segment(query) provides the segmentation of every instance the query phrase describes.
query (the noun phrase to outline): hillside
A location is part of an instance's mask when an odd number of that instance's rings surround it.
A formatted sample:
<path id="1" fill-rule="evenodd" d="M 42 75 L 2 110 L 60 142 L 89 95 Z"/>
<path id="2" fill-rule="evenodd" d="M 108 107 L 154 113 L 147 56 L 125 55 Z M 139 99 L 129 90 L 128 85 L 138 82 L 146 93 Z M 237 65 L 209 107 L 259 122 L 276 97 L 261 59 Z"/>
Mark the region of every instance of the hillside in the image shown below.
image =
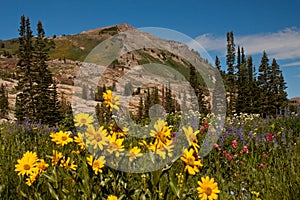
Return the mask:
<path id="1" fill-rule="evenodd" d="M 99 44 L 106 44 L 105 49 L 100 49 L 100 51 L 114 51 L 115 46 L 111 41 L 106 39 L 116 36 L 114 39 L 122 41 L 121 52 L 118 57 L 113 59 L 103 74 L 101 74 L 102 78 L 96 77 L 86 79 L 92 84 L 111 86 L 112 84 L 120 82 L 117 86 L 117 91 L 122 95 L 124 88 L 125 81 L 131 81 L 135 88 L 149 80 L 156 82 L 155 86 L 170 84 L 174 84 L 172 87 L 179 93 L 174 95 L 178 95 L 185 90 L 184 86 L 178 83 L 178 78 L 184 80 L 189 80 L 189 65 L 200 65 L 202 75 L 206 73 L 206 86 L 204 82 L 203 76 L 197 75 L 200 83 L 206 88 L 213 82 L 213 77 L 208 74 L 213 74 L 212 68 L 195 52 L 190 50 L 186 45 L 173 41 L 162 40 L 148 33 L 144 33 L 126 24 L 117 25 L 90 30 L 78 34 L 70 35 L 54 36 L 50 38 L 55 44 L 55 48 L 50 51 L 48 65 L 53 74 L 58 87 L 59 94 L 64 96 L 70 101 L 77 96 L 72 95 L 74 91 L 82 91 L 81 85 L 88 83 L 78 83 L 74 85 L 74 81 L 79 71 L 84 71 L 88 72 L 89 67 L 93 66 L 91 62 L 103 68 L 103 59 L 99 63 L 90 59 L 90 53 L 95 47 L 99 48 Z M 9 102 L 11 110 L 13 110 L 15 100 L 16 92 L 14 88 L 16 84 L 15 75 L 15 71 L 17 63 L 16 53 L 18 48 L 18 38 L 0 42 L 0 56 L 0 84 L 4 83 L 7 87 L 9 91 Z M 144 75 L 137 66 L 143 65 L 156 62 L 156 66 L 148 67 L 148 72 L 143 71 Z M 129 104 L 135 108 L 139 100 L 139 96 L 131 98 Z M 93 108 L 96 102 L 83 100 L 78 97 L 77 102 L 88 104 Z M 131 44 L 146 45 L 154 48 L 142 48 L 136 49 Z M 168 66 L 179 74 L 179 77 L 174 77 L 173 73 L 164 66 Z M 131 72 L 130 78 L 123 76 Z M 147 85 L 143 85 L 142 88 L 147 88 Z M 153 73 L 156 77 L 153 81 Z M 12 119 L 12 113 L 8 118 Z M 138 36 L 142 39 L 137 40 Z M 121 81 L 118 80 L 123 77 Z M 126 101 L 129 99 L 122 99 Z"/>

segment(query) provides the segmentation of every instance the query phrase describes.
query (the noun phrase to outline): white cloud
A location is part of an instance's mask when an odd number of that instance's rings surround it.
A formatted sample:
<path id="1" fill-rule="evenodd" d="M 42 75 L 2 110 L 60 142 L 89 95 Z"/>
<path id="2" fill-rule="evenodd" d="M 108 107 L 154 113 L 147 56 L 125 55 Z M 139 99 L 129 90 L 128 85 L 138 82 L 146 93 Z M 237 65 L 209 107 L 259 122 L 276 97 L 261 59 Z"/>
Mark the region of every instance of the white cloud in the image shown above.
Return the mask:
<path id="1" fill-rule="evenodd" d="M 295 66 L 300 66 L 300 60 L 299 62 L 294 62 L 281 65 L 284 67 Z"/>
<path id="2" fill-rule="evenodd" d="M 300 28 L 288 28 L 275 33 L 266 33 L 250 35 L 241 36 L 237 35 L 233 37 L 235 37 L 235 42 L 236 46 L 243 46 L 247 55 L 251 55 L 260 54 L 265 50 L 269 56 L 278 59 L 289 59 L 300 58 Z M 208 51 L 217 51 L 225 55 L 226 51 L 226 40 L 225 36 L 223 37 L 216 37 L 210 34 L 199 35 L 195 40 L 198 42 Z"/>

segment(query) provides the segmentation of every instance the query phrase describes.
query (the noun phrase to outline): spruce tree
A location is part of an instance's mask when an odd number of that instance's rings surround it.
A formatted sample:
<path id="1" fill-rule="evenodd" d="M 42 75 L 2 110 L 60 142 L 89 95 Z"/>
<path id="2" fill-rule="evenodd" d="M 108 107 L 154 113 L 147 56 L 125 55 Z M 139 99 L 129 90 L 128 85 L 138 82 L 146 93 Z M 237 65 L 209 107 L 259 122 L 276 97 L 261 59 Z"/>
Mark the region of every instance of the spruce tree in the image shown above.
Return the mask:
<path id="1" fill-rule="evenodd" d="M 269 109 L 272 102 L 270 100 L 271 91 L 270 78 L 270 74 L 272 73 L 270 69 L 271 69 L 268 62 L 269 62 L 268 56 L 267 55 L 265 51 L 264 50 L 263 55 L 261 61 L 261 63 L 259 67 L 258 84 L 260 91 L 260 113 L 263 113 L 264 116 L 271 114 Z"/>
<path id="2" fill-rule="evenodd" d="M 281 110 L 286 108 L 288 104 L 287 93 L 285 90 L 287 89 L 286 83 L 283 76 L 282 71 L 279 76 L 278 95 L 277 99 L 278 101 L 277 110 L 278 110 L 282 109 Z"/>
<path id="3" fill-rule="evenodd" d="M 145 118 L 149 118 L 149 111 L 152 105 L 151 98 L 150 90 L 148 87 L 146 94 L 146 96 L 144 102 L 144 116 Z"/>
<path id="4" fill-rule="evenodd" d="M 144 111 L 143 99 L 141 96 L 140 99 L 138 107 L 138 111 L 137 115 L 138 119 L 137 118 L 138 122 L 141 122 L 141 119 L 143 119 L 144 114 L 143 110 Z"/>
<path id="5" fill-rule="evenodd" d="M 244 52 L 243 48 L 242 47 L 242 52 L 240 51 L 240 47 L 238 47 L 237 65 L 237 69 L 236 92 L 236 113 L 242 113 L 246 112 L 246 111 L 249 106 L 249 97 L 248 99 L 249 91 L 249 83 L 247 69 Z"/>
<path id="6" fill-rule="evenodd" d="M 285 91 L 286 87 L 287 88 L 283 77 L 281 69 L 280 71 L 280 67 L 277 63 L 276 59 L 273 59 L 272 62 L 271 69 L 272 67 L 272 72 L 270 77 L 271 91 L 272 111 L 271 109 L 272 113 L 270 114 L 275 115 L 280 109 L 284 109 L 285 106 L 287 106 L 287 94 Z"/>
<path id="7" fill-rule="evenodd" d="M 249 56 L 247 60 L 246 66 L 247 70 L 247 83 L 246 95 L 247 93 L 246 99 L 247 105 L 245 108 L 244 112 L 247 113 L 254 113 L 256 109 L 256 104 L 255 102 L 257 101 L 258 95 L 256 95 L 257 91 L 256 84 L 255 71 L 253 67 L 253 63 L 252 56 Z"/>
<path id="8" fill-rule="evenodd" d="M 7 116 L 9 107 L 8 97 L 8 93 L 5 86 L 3 85 L 5 84 L 1 84 L 0 89 L 0 118 L 5 118 Z"/>
<path id="9" fill-rule="evenodd" d="M 166 88 L 166 104 L 165 102 L 166 107 L 166 109 L 165 107 L 167 113 L 171 113 L 175 112 L 175 105 L 174 100 L 172 96 L 172 92 L 170 86 L 170 85 L 168 82 L 169 86 L 167 87 Z"/>
<path id="10" fill-rule="evenodd" d="M 208 113 L 207 103 L 205 99 L 205 93 L 203 88 L 200 84 L 197 77 L 196 68 L 192 65 L 190 65 L 189 81 L 191 86 L 193 89 L 197 98 L 199 109 L 200 113 L 201 113 L 205 115 Z"/>
<path id="11" fill-rule="evenodd" d="M 219 56 L 216 56 L 215 61 L 215 66 L 220 72 L 221 70 L 221 68 L 220 61 L 218 57 Z"/>
<path id="12" fill-rule="evenodd" d="M 32 42 L 32 33 L 30 25 L 30 20 L 23 15 L 21 19 L 19 31 L 19 43 L 18 56 L 19 60 L 17 64 L 17 77 L 18 83 L 16 87 L 18 93 L 16 96 L 15 115 L 18 121 L 22 121 L 26 118 L 28 118 L 32 121 L 36 121 L 36 101 L 35 96 L 36 92 L 34 87 L 36 79 L 37 78 L 35 69 L 33 65 L 34 63 L 33 51 L 34 49 Z"/>
<path id="13" fill-rule="evenodd" d="M 56 85 L 54 86 L 53 78 L 51 73 L 48 68 L 47 62 L 49 59 L 48 55 L 51 47 L 50 43 L 45 36 L 45 32 L 41 21 L 38 21 L 37 28 L 37 36 L 35 40 L 33 53 L 34 59 L 34 67 L 37 74 L 37 84 L 35 87 L 36 95 L 35 99 L 36 99 L 37 110 L 36 115 L 36 120 L 40 120 L 44 123 L 50 125 L 55 125 L 60 117 L 58 110 L 57 111 L 58 105 L 57 107 L 58 101 L 57 96 Z"/>
<path id="14" fill-rule="evenodd" d="M 56 86 L 54 86 L 51 72 L 49 71 L 47 63 L 49 50 L 54 44 L 53 42 L 49 42 L 45 36 L 45 32 L 42 25 L 41 21 L 38 22 L 37 27 L 37 37 L 33 39 L 29 18 L 25 18 L 25 16 L 21 16 L 21 19 L 19 31 L 19 43 L 18 56 L 19 60 L 17 66 L 17 76 L 18 84 L 16 87 L 18 93 L 16 97 L 15 114 L 16 118 L 21 121 L 28 117 L 31 122 L 36 122 L 40 121 L 43 123 L 53 126 L 61 119 L 58 110 L 58 104 Z"/>
<path id="15" fill-rule="evenodd" d="M 228 32 L 227 35 L 227 53 L 226 57 L 227 73 L 227 78 L 226 82 L 227 82 L 226 86 L 227 86 L 226 90 L 228 94 L 227 100 L 228 98 L 227 111 L 227 112 L 230 116 L 235 110 L 235 92 L 236 86 L 235 67 L 234 65 L 235 61 L 235 48 L 233 32 Z"/>

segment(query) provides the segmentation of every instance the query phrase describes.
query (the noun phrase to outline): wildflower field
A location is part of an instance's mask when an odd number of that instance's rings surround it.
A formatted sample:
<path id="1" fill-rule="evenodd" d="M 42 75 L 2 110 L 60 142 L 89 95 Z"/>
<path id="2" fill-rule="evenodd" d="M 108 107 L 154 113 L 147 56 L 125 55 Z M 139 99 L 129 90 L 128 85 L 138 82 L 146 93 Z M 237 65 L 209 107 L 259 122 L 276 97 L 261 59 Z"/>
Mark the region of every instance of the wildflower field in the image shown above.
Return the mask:
<path id="1" fill-rule="evenodd" d="M 270 118 L 262 118 L 258 115 L 242 114 L 227 118 L 220 137 L 207 156 L 202 157 L 199 152 L 212 122 L 210 116 L 204 116 L 194 113 L 199 122 L 196 126 L 178 127 L 178 120 L 183 117 L 180 112 L 168 115 L 165 119 L 157 119 L 154 124 L 147 127 L 149 131 L 144 133 L 147 137 L 137 139 L 130 134 L 135 131 L 131 126 L 118 128 L 111 114 L 106 123 L 100 124 L 90 115 L 86 113 L 80 113 L 74 116 L 76 130 L 65 130 L 61 127 L 50 128 L 41 124 L 33 124 L 26 120 L 21 124 L 16 122 L 1 124 L 0 129 L 0 199 L 7 199 L 148 199 L 286 199 L 297 199 L 300 195 L 300 159 L 299 155 L 300 151 L 299 141 L 300 137 L 300 113 L 287 113 Z M 153 171 L 146 168 L 152 163 L 163 161 L 170 160 L 166 165 Z M 114 109 L 118 109 L 118 105 L 106 99 L 109 114 Z M 187 143 L 186 148 L 176 148 L 177 144 L 182 144 Z M 151 152 L 149 158 L 144 156 L 147 152 Z M 126 170 L 133 168 L 137 170 L 133 172 Z M 179 157 L 173 156 L 179 153 Z"/>

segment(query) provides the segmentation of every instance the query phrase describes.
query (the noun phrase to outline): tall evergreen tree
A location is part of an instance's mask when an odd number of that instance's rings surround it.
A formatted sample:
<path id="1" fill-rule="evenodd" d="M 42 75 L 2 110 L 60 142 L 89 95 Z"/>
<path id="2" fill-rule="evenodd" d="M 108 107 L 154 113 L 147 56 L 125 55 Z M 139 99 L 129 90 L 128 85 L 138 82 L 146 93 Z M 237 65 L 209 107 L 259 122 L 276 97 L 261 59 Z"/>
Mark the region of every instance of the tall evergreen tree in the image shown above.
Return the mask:
<path id="1" fill-rule="evenodd" d="M 34 88 L 36 77 L 36 72 L 33 65 L 34 63 L 33 52 L 34 48 L 32 42 L 32 31 L 30 25 L 30 20 L 23 15 L 21 19 L 19 31 L 19 45 L 18 54 L 19 60 L 17 64 L 17 77 L 18 83 L 16 87 L 17 91 L 19 92 L 16 97 L 15 114 L 16 118 L 20 121 L 23 121 L 26 117 L 33 121 L 37 120 L 36 119 L 36 111 L 35 92 Z"/>
<path id="2" fill-rule="evenodd" d="M 215 61 L 215 66 L 220 72 L 221 70 L 221 68 L 220 61 L 218 57 L 219 56 L 216 56 Z"/>
<path id="3" fill-rule="evenodd" d="M 263 113 L 264 116 L 269 115 L 271 111 L 269 109 L 272 102 L 270 99 L 271 91 L 272 87 L 270 83 L 270 74 L 272 73 L 271 68 L 269 65 L 269 60 L 267 55 L 265 51 L 264 50 L 263 54 L 259 68 L 258 83 L 258 85 L 260 89 L 260 112 Z"/>
<path id="4" fill-rule="evenodd" d="M 207 103 L 205 99 L 205 93 L 202 86 L 200 84 L 197 77 L 196 68 L 192 65 L 190 65 L 189 81 L 191 86 L 193 89 L 197 98 L 199 109 L 199 110 L 201 113 L 206 115 L 208 112 Z"/>
<path id="5" fill-rule="evenodd" d="M 35 40 L 33 53 L 34 59 L 34 67 L 38 77 L 37 79 L 37 83 L 35 86 L 36 98 L 35 96 L 37 110 L 36 115 L 36 119 L 41 121 L 46 124 L 53 125 L 58 122 L 59 122 L 60 116 L 59 112 L 57 111 L 58 107 L 58 100 L 57 96 L 56 85 L 54 85 L 52 74 L 49 70 L 46 62 L 49 60 L 49 51 L 51 47 L 50 43 L 45 36 L 45 32 L 41 21 L 38 21 L 37 28 L 37 36 Z"/>
<path id="6" fill-rule="evenodd" d="M 17 119 L 21 121 L 28 117 L 33 122 L 37 122 L 41 120 L 44 123 L 50 125 L 54 125 L 61 119 L 57 107 L 58 102 L 56 88 L 53 87 L 53 81 L 51 72 L 48 69 L 47 60 L 48 62 L 48 54 L 51 47 L 53 47 L 53 43 L 49 42 L 45 36 L 45 32 L 42 25 L 41 21 L 38 22 L 37 27 L 37 37 L 33 39 L 29 18 L 25 18 L 25 16 L 21 16 L 21 19 L 19 31 L 19 47 L 18 54 L 19 60 L 17 66 L 17 73 L 18 85 L 15 87 L 18 91 L 16 98 L 15 114 Z"/>
<path id="7" fill-rule="evenodd" d="M 271 92 L 270 102 L 271 101 L 272 101 L 271 114 L 275 115 L 280 109 L 284 109 L 284 108 L 287 104 L 287 95 L 285 91 L 286 87 L 283 77 L 282 72 L 280 69 L 279 65 L 277 63 L 276 59 L 273 59 L 272 62 L 271 66 L 272 72 L 270 76 Z"/>
<path id="8" fill-rule="evenodd" d="M 241 63 L 246 63 L 247 61 L 244 50 L 243 46 L 241 49 Z"/>
<path id="9" fill-rule="evenodd" d="M 287 104 L 288 106 L 287 92 L 285 91 L 287 88 L 286 83 L 283 76 L 282 71 L 279 76 L 278 97 L 277 96 L 278 100 L 277 110 L 286 108 Z"/>
<path id="10" fill-rule="evenodd" d="M 246 112 L 246 111 L 249 106 L 249 100 L 248 96 L 249 88 L 249 83 L 246 63 L 243 46 L 242 49 L 241 47 L 242 51 L 240 51 L 240 47 L 238 47 L 237 58 L 237 63 L 236 86 L 236 113 L 242 113 Z"/>
<path id="11" fill-rule="evenodd" d="M 235 96 L 236 83 L 235 72 L 235 65 L 234 67 L 235 59 L 235 48 L 233 32 L 228 32 L 227 35 L 227 53 L 226 57 L 227 73 L 227 82 L 226 86 L 227 86 L 226 90 L 228 94 L 228 98 L 227 99 L 229 100 L 227 108 L 227 112 L 230 116 L 235 110 L 235 101 L 236 103 Z"/>

